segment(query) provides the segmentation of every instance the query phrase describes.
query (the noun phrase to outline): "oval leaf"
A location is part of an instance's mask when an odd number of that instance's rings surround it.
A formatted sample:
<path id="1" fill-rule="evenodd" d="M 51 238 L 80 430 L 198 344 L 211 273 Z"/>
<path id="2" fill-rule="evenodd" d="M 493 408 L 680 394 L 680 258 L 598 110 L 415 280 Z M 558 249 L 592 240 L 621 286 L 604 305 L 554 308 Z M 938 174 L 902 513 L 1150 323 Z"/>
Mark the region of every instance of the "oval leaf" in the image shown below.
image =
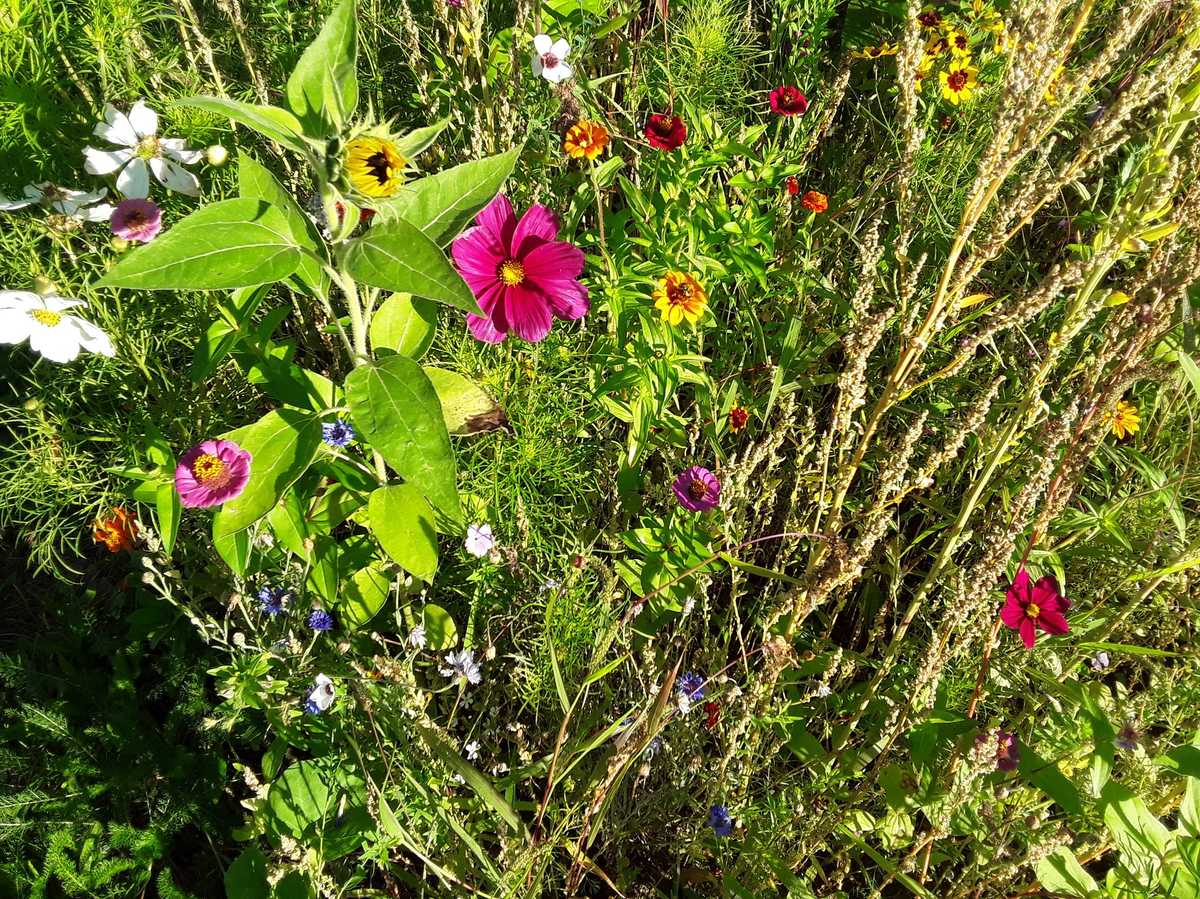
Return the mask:
<path id="1" fill-rule="evenodd" d="M 441 405 L 447 429 L 451 434 L 458 435 L 476 434 L 502 427 L 507 423 L 505 415 L 496 402 L 477 384 L 457 372 L 426 366 L 424 370 L 434 387 Z"/>
<path id="2" fill-rule="evenodd" d="M 361 627 L 371 620 L 380 610 L 387 600 L 390 583 L 388 576 L 375 567 L 371 566 L 356 572 L 348 582 L 344 584 L 337 605 L 339 620 L 343 627 L 354 629 Z"/>
<path id="3" fill-rule="evenodd" d="M 380 487 L 371 494 L 368 505 L 368 513 L 370 529 L 388 556 L 412 575 L 431 584 L 438 562 L 438 549 L 432 510 L 420 491 L 410 484 Z"/>
<path id="4" fill-rule="evenodd" d="M 263 106 L 210 96 L 193 96 L 177 101 L 179 105 L 203 110 L 234 121 L 255 131 L 298 153 L 304 154 L 308 151 L 303 136 L 303 126 L 297 118 L 286 110 L 271 106 Z"/>
<path id="5" fill-rule="evenodd" d="M 449 650 L 458 644 L 458 635 L 454 620 L 446 610 L 436 604 L 426 604 L 423 611 L 422 622 L 426 634 L 427 648 L 434 650 Z"/>
<path id="6" fill-rule="evenodd" d="M 432 343 L 437 324 L 437 305 L 427 300 L 412 297 L 409 293 L 393 293 L 374 314 L 370 326 L 371 347 L 377 354 L 381 349 L 395 352 L 413 359 L 420 359 Z"/>

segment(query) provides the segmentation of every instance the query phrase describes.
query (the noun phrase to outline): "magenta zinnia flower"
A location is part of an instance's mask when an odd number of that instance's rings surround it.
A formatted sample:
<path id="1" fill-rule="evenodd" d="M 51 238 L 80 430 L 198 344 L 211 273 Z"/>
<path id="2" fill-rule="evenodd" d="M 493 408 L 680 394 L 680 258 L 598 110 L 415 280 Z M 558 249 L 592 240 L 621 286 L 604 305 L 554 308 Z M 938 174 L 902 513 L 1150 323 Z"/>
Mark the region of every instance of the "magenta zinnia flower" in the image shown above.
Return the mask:
<path id="1" fill-rule="evenodd" d="M 475 338 L 488 343 L 501 343 L 510 330 L 525 341 L 539 342 L 549 333 L 554 316 L 564 320 L 580 319 L 589 311 L 588 290 L 578 279 L 584 266 L 584 253 L 572 244 L 556 240 L 559 224 L 554 212 L 538 203 L 530 207 L 518 222 L 508 198 L 501 193 L 476 217 L 476 224 L 452 243 L 452 256 L 486 316 L 468 315 L 468 325 Z"/>
<path id="2" fill-rule="evenodd" d="M 233 442 L 225 440 L 206 440 L 189 450 L 180 458 L 175 471 L 175 483 L 182 505 L 186 507 L 209 507 L 221 504 L 240 495 L 244 490 L 250 475 L 251 454 Z"/>
<path id="3" fill-rule="evenodd" d="M 152 240 L 161 230 L 161 212 L 155 203 L 146 199 L 125 199 L 116 206 L 112 214 L 110 222 L 112 232 L 117 236 L 128 240 L 146 243 Z"/>
<path id="4" fill-rule="evenodd" d="M 1052 635 L 1063 635 L 1069 632 L 1069 625 L 1063 613 L 1069 608 L 1070 602 L 1060 594 L 1054 577 L 1046 576 L 1033 583 L 1023 566 L 1018 572 L 1009 589 L 1000 616 L 1006 626 L 1018 631 L 1026 647 L 1033 648 L 1036 638 L 1036 627 Z"/>
<path id="5" fill-rule="evenodd" d="M 673 490 L 679 502 L 683 507 L 692 511 L 707 511 L 717 506 L 721 488 L 720 483 L 713 473 L 701 466 L 692 466 L 681 473 L 674 482 Z"/>

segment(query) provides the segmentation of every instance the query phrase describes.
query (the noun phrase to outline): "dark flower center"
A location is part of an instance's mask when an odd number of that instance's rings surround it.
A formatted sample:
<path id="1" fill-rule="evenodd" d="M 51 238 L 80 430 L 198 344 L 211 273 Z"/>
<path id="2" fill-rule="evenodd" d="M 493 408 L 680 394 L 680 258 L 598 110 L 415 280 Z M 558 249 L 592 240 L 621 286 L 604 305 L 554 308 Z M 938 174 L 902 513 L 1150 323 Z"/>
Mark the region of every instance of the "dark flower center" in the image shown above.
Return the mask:
<path id="1" fill-rule="evenodd" d="M 706 497 L 708 490 L 707 486 L 701 479 L 693 479 L 688 486 L 688 495 L 694 501 L 701 501 Z"/>
<path id="2" fill-rule="evenodd" d="M 393 170 L 387 154 L 382 149 L 367 158 L 366 166 L 371 176 L 382 186 L 388 185 L 392 177 Z"/>
<path id="3" fill-rule="evenodd" d="M 551 52 L 548 52 L 542 55 L 541 60 L 543 67 L 548 69 L 552 69 L 558 66 L 560 61 L 558 57 Z"/>
<path id="4" fill-rule="evenodd" d="M 954 91 L 961 91 L 965 86 L 967 82 L 968 76 L 967 72 L 963 70 L 954 70 L 949 73 L 947 81 L 949 87 Z"/>

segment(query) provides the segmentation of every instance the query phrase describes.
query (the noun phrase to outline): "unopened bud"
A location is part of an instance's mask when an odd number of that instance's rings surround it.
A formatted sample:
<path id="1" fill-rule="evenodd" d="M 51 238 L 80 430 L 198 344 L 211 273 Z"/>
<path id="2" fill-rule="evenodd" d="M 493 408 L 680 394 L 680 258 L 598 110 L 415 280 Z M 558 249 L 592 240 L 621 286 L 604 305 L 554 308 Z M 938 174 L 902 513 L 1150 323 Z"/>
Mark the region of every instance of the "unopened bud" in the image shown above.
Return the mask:
<path id="1" fill-rule="evenodd" d="M 111 248 L 118 252 L 124 252 L 129 248 L 130 244 L 129 240 L 118 236 L 114 236 L 109 241 Z"/>
<path id="2" fill-rule="evenodd" d="M 223 166 L 228 160 L 228 152 L 226 148 L 220 145 L 211 145 L 205 151 L 205 157 L 209 165 L 216 167 Z"/>
<path id="3" fill-rule="evenodd" d="M 54 282 L 43 276 L 37 276 L 34 280 L 34 291 L 40 295 L 44 296 L 57 293 L 57 288 Z"/>

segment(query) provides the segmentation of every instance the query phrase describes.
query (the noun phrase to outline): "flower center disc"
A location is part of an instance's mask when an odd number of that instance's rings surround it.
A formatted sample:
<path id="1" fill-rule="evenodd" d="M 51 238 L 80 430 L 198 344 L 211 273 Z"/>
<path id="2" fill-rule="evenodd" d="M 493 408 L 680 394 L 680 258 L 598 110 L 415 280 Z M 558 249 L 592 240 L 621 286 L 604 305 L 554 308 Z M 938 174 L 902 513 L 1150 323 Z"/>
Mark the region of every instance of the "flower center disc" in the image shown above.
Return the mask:
<path id="1" fill-rule="evenodd" d="M 548 52 L 542 55 L 541 60 L 543 67 L 548 69 L 552 69 L 558 66 L 560 61 L 552 52 Z"/>
<path id="2" fill-rule="evenodd" d="M 159 141 L 155 136 L 151 135 L 140 139 L 135 149 L 135 154 L 142 159 L 149 159 L 154 158 L 160 155 Z"/>
<path id="3" fill-rule="evenodd" d="M 965 85 L 967 81 L 967 73 L 962 70 L 953 70 L 948 77 L 948 86 L 955 91 L 960 91 Z"/>
<path id="4" fill-rule="evenodd" d="M 206 453 L 199 456 L 192 465 L 192 473 L 203 486 L 210 487 L 222 487 L 228 482 L 230 475 L 228 468 L 222 460 L 211 454 Z"/>
<path id="5" fill-rule="evenodd" d="M 394 176 L 394 170 L 388 155 L 383 149 L 367 158 L 367 168 L 382 188 L 388 186 Z"/>
<path id="6" fill-rule="evenodd" d="M 1040 616 L 1040 607 L 1034 603 L 1030 603 L 1026 609 L 1026 613 L 1027 617 L 1035 619 Z"/>
<path id="7" fill-rule="evenodd" d="M 523 266 L 517 260 L 509 259 L 502 262 L 498 268 L 497 274 L 502 283 L 508 286 L 516 286 L 522 283 L 525 279 L 525 272 Z"/>
<path id="8" fill-rule="evenodd" d="M 688 494 L 692 500 L 697 501 L 704 499 L 707 494 L 707 487 L 705 483 L 699 479 L 691 480 L 688 489 Z"/>
<path id="9" fill-rule="evenodd" d="M 37 309 L 28 313 L 38 322 L 47 327 L 56 327 L 61 321 L 63 316 L 57 312 L 45 309 Z"/>

